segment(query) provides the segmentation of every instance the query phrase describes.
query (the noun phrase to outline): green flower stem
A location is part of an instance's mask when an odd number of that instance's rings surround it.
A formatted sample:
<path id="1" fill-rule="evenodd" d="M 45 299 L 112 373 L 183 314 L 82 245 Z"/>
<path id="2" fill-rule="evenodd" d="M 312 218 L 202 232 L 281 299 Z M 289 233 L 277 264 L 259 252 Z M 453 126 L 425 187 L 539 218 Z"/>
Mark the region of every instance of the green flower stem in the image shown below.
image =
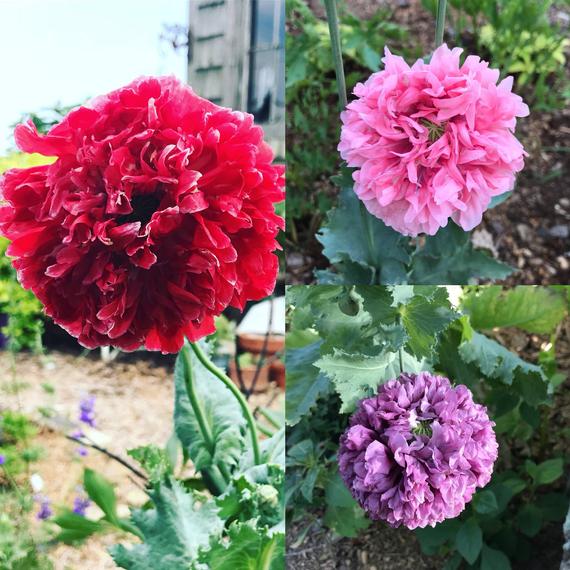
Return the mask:
<path id="1" fill-rule="evenodd" d="M 259 563 L 259 570 L 270 570 L 275 550 L 276 546 L 276 541 L 275 536 L 265 547 L 262 552 Z"/>
<path id="2" fill-rule="evenodd" d="M 330 36 L 334 63 L 335 68 L 337 85 L 339 96 L 339 102 L 341 110 L 344 110 L 347 104 L 347 93 L 343 64 L 338 15 L 337 11 L 336 0 L 324 0 L 326 10 Z"/>
<path id="3" fill-rule="evenodd" d="M 402 348 L 398 349 L 399 359 L 400 373 L 402 374 L 404 370 L 403 363 L 403 357 Z"/>
<path id="4" fill-rule="evenodd" d="M 236 398 L 241 407 L 244 416 L 248 425 L 251 437 L 254 462 L 255 466 L 261 464 L 261 456 L 258 438 L 258 432 L 256 422 L 243 395 L 230 378 L 211 362 L 200 346 L 196 343 L 190 343 L 191 348 L 202 365 L 210 372 L 223 382 Z"/>
<path id="5" fill-rule="evenodd" d="M 212 433 L 204 415 L 204 411 L 198 399 L 195 389 L 189 346 L 185 344 L 182 348 L 181 352 L 184 369 L 184 376 L 186 391 L 189 401 L 197 420 L 200 431 L 211 456 L 213 456 L 215 451 L 215 445 Z M 203 470 L 204 481 L 210 484 L 208 485 L 215 494 L 221 494 L 225 489 L 229 480 L 228 476 L 224 476 L 217 467 L 213 464 L 212 469 L 208 468 Z"/>
<path id="6" fill-rule="evenodd" d="M 436 21 L 435 44 L 436 49 L 443 43 L 443 39 L 445 23 L 446 0 L 438 0 L 437 12 Z"/>

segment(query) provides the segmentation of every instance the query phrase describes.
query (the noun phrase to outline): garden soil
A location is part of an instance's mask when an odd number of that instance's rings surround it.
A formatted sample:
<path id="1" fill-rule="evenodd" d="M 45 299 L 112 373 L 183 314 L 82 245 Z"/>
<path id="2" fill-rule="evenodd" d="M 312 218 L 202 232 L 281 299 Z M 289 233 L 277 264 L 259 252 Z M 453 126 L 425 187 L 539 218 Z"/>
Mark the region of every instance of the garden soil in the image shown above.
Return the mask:
<path id="1" fill-rule="evenodd" d="M 1 379 L 0 408 L 20 409 L 41 425 L 39 437 L 33 442 L 45 448 L 44 458 L 32 465 L 31 473 L 40 473 L 45 485 L 43 493 L 51 498 L 54 504 L 72 507 L 84 467 L 92 468 L 117 485 L 118 509 L 121 516 L 128 516 L 130 507 L 143 505 L 147 498 L 139 479 L 119 463 L 95 450 L 90 450 L 86 458 L 78 458 L 77 445 L 64 437 L 76 428 L 79 400 L 88 393 L 95 396 L 96 429 L 92 438 L 109 450 L 134 464 L 126 454 L 127 449 L 148 444 L 164 446 L 172 432 L 173 394 L 172 365 L 173 359 L 146 354 L 121 354 L 117 360 L 107 364 L 95 358 L 96 352 L 83 356 L 55 351 L 42 356 L 16 354 L 14 379 Z M 104 570 L 117 568 L 106 551 L 108 547 L 119 542 L 127 544 L 135 541 L 131 535 L 110 534 L 91 538 L 79 547 L 60 545 L 48 551 L 56 570 Z M 268 406 L 277 410 L 283 406 L 283 393 L 274 388 L 265 393 L 253 395 L 250 399 L 251 407 Z M 9 371 L 12 367 L 12 356 L 0 351 L 0 370 Z M 87 516 L 97 518 L 102 514 L 95 505 L 87 511 Z M 13 394 L 11 388 L 14 381 L 19 385 L 19 397 Z M 46 419 L 46 410 L 52 416 Z"/>

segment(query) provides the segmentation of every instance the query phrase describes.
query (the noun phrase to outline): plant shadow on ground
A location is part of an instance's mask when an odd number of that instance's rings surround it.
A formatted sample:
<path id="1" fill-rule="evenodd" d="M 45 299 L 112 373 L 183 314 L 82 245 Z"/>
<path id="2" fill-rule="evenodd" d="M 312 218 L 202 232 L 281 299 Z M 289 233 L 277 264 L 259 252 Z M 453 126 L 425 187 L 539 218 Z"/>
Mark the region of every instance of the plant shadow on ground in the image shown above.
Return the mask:
<path id="1" fill-rule="evenodd" d="M 287 536 L 287 569 L 292 570 L 383 570 L 388 568 L 398 570 L 441 570 L 445 563 L 444 558 L 422 555 L 419 543 L 414 533 L 403 528 L 393 529 L 384 523 L 373 523 L 355 538 L 340 538 L 324 527 L 317 524 L 313 525 L 303 540 L 302 534 L 307 526 L 307 520 L 289 526 Z M 546 409 L 548 431 L 534 434 L 529 442 L 523 442 L 510 448 L 511 458 L 520 457 L 512 463 L 521 462 L 526 450 L 535 461 L 539 462 L 557 454 L 564 455 L 570 446 L 570 375 L 570 318 L 566 317 L 556 344 L 556 360 L 560 371 L 567 378 L 556 390 L 553 406 Z M 562 554 L 563 537 L 561 524 L 556 522 L 544 525 L 538 535 L 531 539 L 532 555 L 529 560 L 512 564 L 512 570 L 559 570 Z M 540 347 L 549 341 L 548 335 L 529 334 L 513 328 L 507 328 L 490 334 L 503 345 L 528 362 L 537 362 Z M 568 472 L 550 489 L 555 492 L 564 492 L 569 480 Z M 323 513 L 314 512 L 315 518 Z"/>
<path id="2" fill-rule="evenodd" d="M 570 194 L 567 183 L 570 172 L 570 154 L 568 144 L 570 133 L 570 109 L 566 107 L 544 111 L 531 108 L 531 115 L 518 123 L 517 134 L 529 155 L 526 159 L 524 171 L 519 175 L 515 192 L 506 202 L 485 213 L 482 224 L 475 229 L 473 239 L 476 246 L 489 250 L 497 258 L 515 268 L 515 272 L 502 283 L 509 285 L 520 284 L 562 284 L 570 282 Z M 322 214 L 313 212 L 295 220 L 296 235 L 287 239 L 287 283 L 292 284 L 310 283 L 314 281 L 313 269 L 326 269 L 330 263 L 322 254 L 322 246 L 315 238 L 315 234 L 323 220 Z M 380 9 L 391 8 L 394 21 L 408 30 L 409 36 L 426 54 L 432 49 L 434 24 L 432 16 L 423 8 L 420 0 L 401 0 L 397 2 L 382 0 L 347 0 L 346 4 L 353 13 L 362 18 L 369 18 Z M 303 192 L 308 196 L 325 196 L 327 201 L 334 204 L 337 190 L 325 175 L 319 179 L 307 181 Z M 551 19 L 568 28 L 570 6 L 561 3 L 551 10 Z M 323 9 L 319 2 L 311 0 L 307 2 L 318 16 L 323 16 Z M 474 49 L 472 36 L 466 35 L 461 39 L 465 47 Z M 330 153 L 339 156 L 336 150 L 337 140 L 331 140 Z M 565 77 L 570 79 L 570 58 L 566 59 Z M 293 141 L 287 143 L 301 145 L 307 141 Z M 331 106 L 338 104 L 335 98 L 330 101 Z M 347 75 L 356 70 L 347 67 Z M 328 119 L 337 120 L 334 112 Z M 368 77 L 366 71 L 361 79 Z"/>

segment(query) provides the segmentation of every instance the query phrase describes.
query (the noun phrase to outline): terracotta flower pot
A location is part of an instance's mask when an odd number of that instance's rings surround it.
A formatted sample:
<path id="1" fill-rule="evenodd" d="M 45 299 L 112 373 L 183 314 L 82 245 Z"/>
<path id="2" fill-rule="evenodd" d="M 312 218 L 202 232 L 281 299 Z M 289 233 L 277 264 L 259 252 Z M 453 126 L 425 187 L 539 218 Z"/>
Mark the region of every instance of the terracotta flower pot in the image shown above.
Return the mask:
<path id="1" fill-rule="evenodd" d="M 241 352 L 249 352 L 256 355 L 262 353 L 266 337 L 264 334 L 246 333 L 238 333 L 236 338 L 238 350 Z M 268 340 L 267 339 L 266 355 L 271 355 L 284 350 L 285 344 L 285 339 L 283 335 L 278 335 L 270 334 Z"/>
<path id="2" fill-rule="evenodd" d="M 261 367 L 255 386 L 254 393 L 261 393 L 266 391 L 269 385 L 270 379 L 270 366 L 266 364 Z M 250 391 L 257 369 L 256 365 L 247 365 L 240 368 L 242 381 L 246 389 Z M 239 388 L 241 387 L 238 375 L 238 371 L 234 359 L 232 358 L 229 364 L 229 369 L 230 377 Z"/>
<path id="3" fill-rule="evenodd" d="M 270 369 L 270 380 L 276 383 L 280 389 L 285 390 L 286 388 L 286 371 L 284 363 L 281 360 L 277 359 L 272 362 Z"/>

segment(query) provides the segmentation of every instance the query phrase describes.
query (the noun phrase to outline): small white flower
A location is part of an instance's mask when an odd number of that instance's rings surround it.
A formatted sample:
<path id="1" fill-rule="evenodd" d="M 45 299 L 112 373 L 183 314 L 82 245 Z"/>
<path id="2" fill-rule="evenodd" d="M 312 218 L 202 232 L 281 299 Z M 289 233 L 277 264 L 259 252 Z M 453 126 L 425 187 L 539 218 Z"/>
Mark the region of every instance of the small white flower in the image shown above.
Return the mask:
<path id="1" fill-rule="evenodd" d="M 33 473 L 30 477 L 30 483 L 32 488 L 35 493 L 39 493 L 43 490 L 44 486 L 44 482 L 41 476 L 37 473 Z"/>

